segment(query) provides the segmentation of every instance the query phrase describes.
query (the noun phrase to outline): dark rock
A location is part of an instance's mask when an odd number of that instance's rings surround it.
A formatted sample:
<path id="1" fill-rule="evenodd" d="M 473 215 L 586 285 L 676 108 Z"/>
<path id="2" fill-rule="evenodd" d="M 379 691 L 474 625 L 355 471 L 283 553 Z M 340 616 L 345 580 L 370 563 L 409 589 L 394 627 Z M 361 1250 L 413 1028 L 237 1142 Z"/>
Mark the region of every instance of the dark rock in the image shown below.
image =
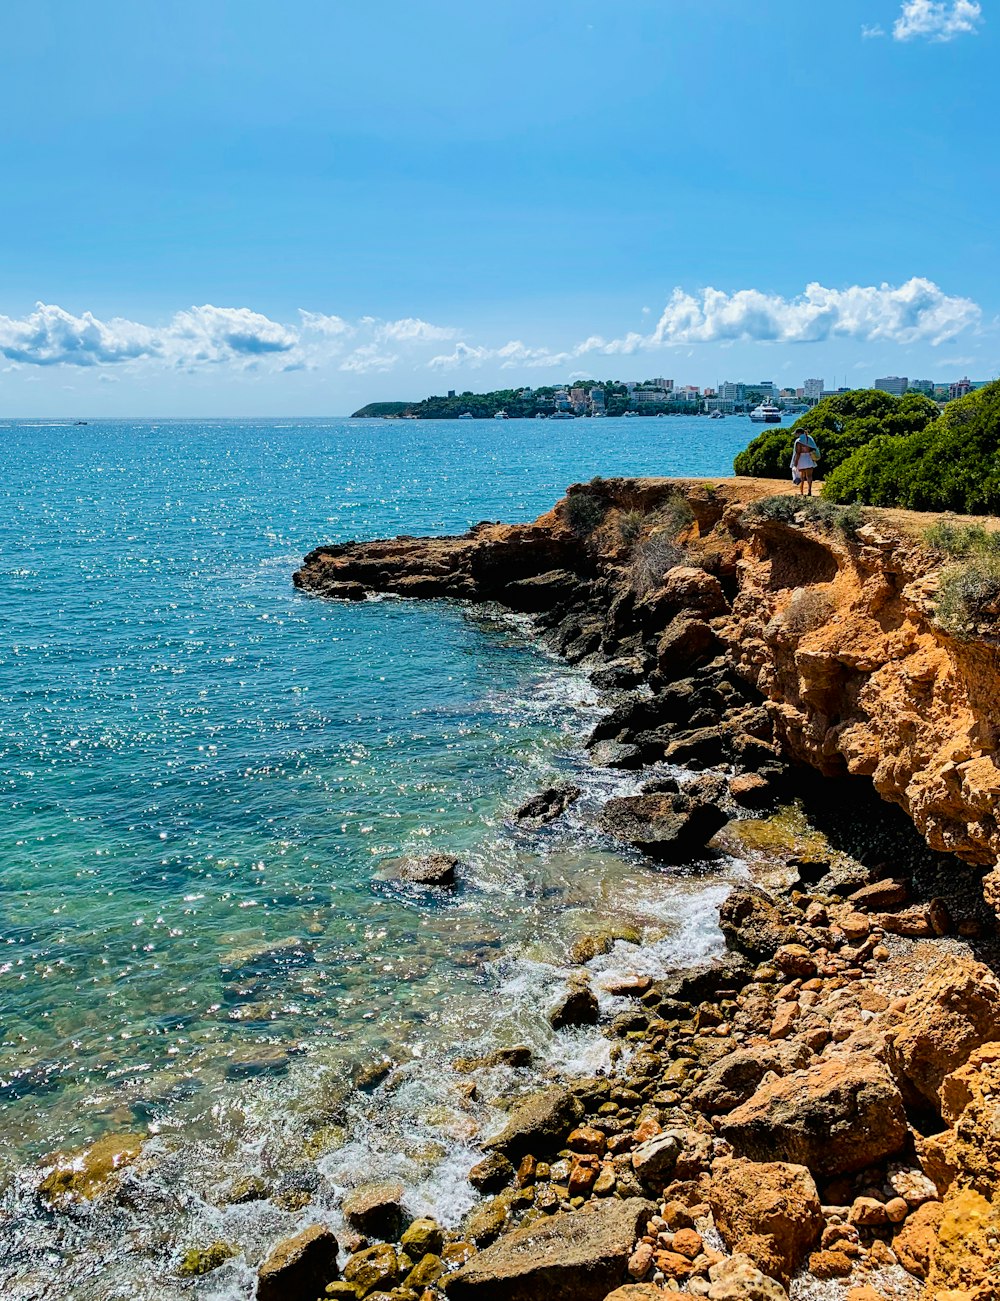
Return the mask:
<path id="1" fill-rule="evenodd" d="M 473 1258 L 445 1282 L 448 1301 L 602 1301 L 622 1280 L 637 1235 L 655 1210 L 655 1204 L 639 1197 L 621 1201 L 612 1199 L 593 1203 L 591 1209 L 570 1214 L 562 1213 L 522 1226 Z"/>
<path id="2" fill-rule="evenodd" d="M 570 783 L 559 783 L 551 786 L 526 801 L 514 812 L 513 819 L 525 826 L 539 827 L 555 820 L 573 803 L 579 798 L 581 791 L 579 787 Z"/>
<path id="3" fill-rule="evenodd" d="M 630 770 L 640 769 L 647 761 L 640 746 L 612 741 L 602 741 L 590 748 L 590 759 L 594 766 Z"/>
<path id="4" fill-rule="evenodd" d="M 598 689 L 606 691 L 629 688 L 637 685 L 642 681 L 645 674 L 642 662 L 636 658 L 621 658 L 609 662 L 591 674 L 591 680 Z"/>
<path id="5" fill-rule="evenodd" d="M 351 1193 L 345 1200 L 342 1207 L 344 1218 L 351 1227 L 366 1236 L 392 1241 L 397 1241 L 403 1230 L 405 1219 L 402 1207 L 403 1187 L 396 1183 L 384 1183 L 363 1186 Z"/>
<path id="6" fill-rule="evenodd" d="M 499 1152 L 491 1152 L 471 1169 L 468 1176 L 469 1183 L 481 1193 L 493 1193 L 505 1186 L 514 1178 L 514 1168 L 511 1162 Z"/>
<path id="7" fill-rule="evenodd" d="M 462 863 L 458 857 L 443 853 L 431 853 L 425 855 L 407 856 L 385 862 L 383 868 L 387 875 L 409 883 L 431 886 L 450 886 L 455 883 L 457 867 Z"/>
<path id="8" fill-rule="evenodd" d="M 577 1026 L 596 1024 L 599 1018 L 598 1000 L 591 990 L 585 986 L 576 986 L 567 991 L 549 1015 L 549 1021 L 554 1029 Z"/>
<path id="9" fill-rule="evenodd" d="M 727 815 L 711 802 L 694 799 L 687 792 L 665 793 L 613 798 L 606 803 L 600 817 L 601 826 L 608 833 L 641 849 L 652 857 L 668 861 L 677 861 L 697 854 L 728 820 Z"/>
<path id="10" fill-rule="evenodd" d="M 499 599 L 507 606 L 523 612 L 535 612 L 549 609 L 555 604 L 572 600 L 579 586 L 579 578 L 573 573 L 562 568 L 537 575 L 517 580 L 506 585 L 499 594 Z"/>
<path id="11" fill-rule="evenodd" d="M 664 757 L 666 762 L 681 765 L 688 764 L 693 758 L 706 765 L 714 765 L 723 762 L 728 752 L 728 743 L 726 737 L 718 726 L 710 726 L 679 734 L 667 745 Z"/>
<path id="12" fill-rule="evenodd" d="M 323 1291 L 327 1284 L 338 1278 L 338 1242 L 333 1233 L 323 1225 L 313 1225 L 300 1233 L 277 1244 L 258 1271 L 257 1301 L 314 1301 Z"/>
<path id="13" fill-rule="evenodd" d="M 661 681 L 665 682 L 689 673 L 692 667 L 704 662 L 713 652 L 718 645 L 718 638 L 708 623 L 697 617 L 682 615 L 674 619 L 660 637 L 657 646 L 657 672 Z"/>
<path id="14" fill-rule="evenodd" d="M 560 1147 L 566 1134 L 583 1115 L 583 1105 L 565 1089 L 555 1085 L 525 1098 L 514 1107 L 500 1133 L 483 1145 L 486 1150 L 499 1152 L 515 1163 L 528 1154 L 540 1156 Z"/>

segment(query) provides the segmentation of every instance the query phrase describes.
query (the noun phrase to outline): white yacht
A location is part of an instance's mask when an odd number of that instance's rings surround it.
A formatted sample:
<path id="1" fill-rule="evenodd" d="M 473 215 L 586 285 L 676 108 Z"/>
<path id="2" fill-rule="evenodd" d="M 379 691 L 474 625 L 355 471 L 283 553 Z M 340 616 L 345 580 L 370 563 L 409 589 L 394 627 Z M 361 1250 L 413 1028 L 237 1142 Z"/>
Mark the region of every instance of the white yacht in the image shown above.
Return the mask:
<path id="1" fill-rule="evenodd" d="M 715 409 L 710 414 L 710 419 L 717 420 L 725 419 L 725 414 L 721 410 Z"/>
<path id="2" fill-rule="evenodd" d="M 510 418 L 505 410 L 500 410 L 494 414 L 494 420 L 507 420 Z"/>
<path id="3" fill-rule="evenodd" d="M 780 423 L 782 419 L 782 414 L 779 408 L 770 400 L 764 400 L 750 412 L 750 420 L 756 423 Z"/>
<path id="4" fill-rule="evenodd" d="M 471 420 L 475 418 L 472 413 L 466 412 L 461 414 L 458 418 L 462 420 Z"/>

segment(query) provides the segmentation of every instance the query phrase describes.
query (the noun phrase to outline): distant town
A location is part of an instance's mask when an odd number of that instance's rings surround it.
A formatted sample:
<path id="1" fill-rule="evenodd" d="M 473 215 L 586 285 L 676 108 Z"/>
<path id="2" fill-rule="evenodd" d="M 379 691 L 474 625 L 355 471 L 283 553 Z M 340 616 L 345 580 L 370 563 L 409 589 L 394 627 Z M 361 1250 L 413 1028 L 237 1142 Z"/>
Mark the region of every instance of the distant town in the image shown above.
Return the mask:
<path id="1" fill-rule="evenodd" d="M 799 388 L 781 388 L 772 381 L 723 381 L 717 388 L 677 385 L 670 379 L 658 377 L 641 381 L 587 381 L 560 386 L 526 387 L 479 393 L 451 390 L 444 396 L 432 396 L 417 402 L 374 402 L 355 412 L 353 416 L 395 419 L 528 418 L 592 418 L 649 415 L 700 414 L 719 416 L 749 414 L 764 402 L 792 415 L 802 413 L 823 399 L 853 390 L 846 387 L 827 388 L 823 378 L 807 378 Z M 943 403 L 959 398 L 987 383 L 966 378 L 945 382 L 886 375 L 869 387 L 899 396 L 913 392 Z"/>

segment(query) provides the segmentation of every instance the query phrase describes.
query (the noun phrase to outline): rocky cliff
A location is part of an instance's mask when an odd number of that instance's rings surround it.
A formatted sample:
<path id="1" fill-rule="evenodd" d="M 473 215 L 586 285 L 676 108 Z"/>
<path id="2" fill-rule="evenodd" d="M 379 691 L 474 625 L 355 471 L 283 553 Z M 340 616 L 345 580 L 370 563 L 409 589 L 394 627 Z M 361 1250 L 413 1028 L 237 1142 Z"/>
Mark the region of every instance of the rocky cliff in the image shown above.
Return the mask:
<path id="1" fill-rule="evenodd" d="M 904 809 L 931 846 L 992 870 L 1000 859 L 996 806 L 1000 780 L 996 757 L 1000 655 L 995 639 L 956 639 L 935 623 L 933 598 L 942 562 L 920 538 L 927 518 L 896 511 L 866 511 L 861 522 L 822 505 L 797 513 L 797 498 L 773 507 L 774 482 L 736 479 L 715 483 L 658 479 L 612 479 L 574 486 L 555 508 L 528 526 L 481 523 L 459 538 L 410 538 L 318 548 L 294 577 L 299 588 L 322 595 L 358 599 L 370 591 L 494 601 L 537 614 L 558 650 L 572 660 L 595 665 L 600 685 L 625 686 L 647 681 L 655 693 L 722 652 L 750 692 L 738 705 L 763 707 L 769 728 L 751 724 L 739 734 L 778 747 L 785 757 L 828 774 L 869 777 L 880 795 Z M 989 876 L 986 893 L 1000 904 L 1000 879 Z M 635 729 L 617 738 L 634 743 Z M 656 757 L 647 743 L 643 761 Z"/>

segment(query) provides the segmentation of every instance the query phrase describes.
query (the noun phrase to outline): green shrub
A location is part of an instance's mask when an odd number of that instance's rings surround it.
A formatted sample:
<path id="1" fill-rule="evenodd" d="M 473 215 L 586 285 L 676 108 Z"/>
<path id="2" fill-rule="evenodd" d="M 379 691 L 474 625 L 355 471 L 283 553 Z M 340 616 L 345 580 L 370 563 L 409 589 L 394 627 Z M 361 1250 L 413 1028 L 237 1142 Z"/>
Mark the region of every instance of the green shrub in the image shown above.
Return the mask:
<path id="1" fill-rule="evenodd" d="M 824 399 L 802 416 L 789 428 L 768 428 L 757 437 L 735 458 L 734 469 L 737 474 L 754 477 L 785 478 L 789 476 L 793 443 L 799 434 L 808 433 L 816 440 L 821 450 L 820 472 L 825 479 L 852 454 L 878 436 L 903 437 L 923 429 L 938 416 L 938 408 L 934 402 L 920 394 L 908 394 L 898 397 L 876 390 L 855 390 Z"/>
<path id="2" fill-rule="evenodd" d="M 618 535 L 621 543 L 626 546 L 632 546 L 640 536 L 645 517 L 644 512 L 637 510 L 631 510 L 622 513 L 619 517 L 617 523 Z"/>
<path id="3" fill-rule="evenodd" d="M 603 520 L 608 508 L 607 502 L 601 498 L 585 492 L 573 492 L 568 496 L 565 510 L 568 524 L 572 531 L 580 537 L 588 537 L 599 525 Z"/>
<path id="4" fill-rule="evenodd" d="M 974 636 L 983 624 L 993 624 L 1000 613 L 1000 556 L 994 555 L 977 555 L 961 564 L 952 567 L 943 573 L 935 600 L 935 620 L 944 629 L 959 637 Z"/>
<path id="5" fill-rule="evenodd" d="M 994 382 L 948 405 L 935 422 L 904 437 L 879 437 L 850 456 L 825 481 L 824 496 L 834 501 L 973 514 L 1000 513 L 1000 382 Z"/>
<path id="6" fill-rule="evenodd" d="M 836 531 L 853 538 L 864 522 L 863 510 L 856 506 L 842 507 L 815 497 L 805 497 L 794 494 L 783 494 L 757 500 L 747 507 L 744 517 L 750 522 L 770 521 L 790 525 L 796 524 L 800 518 L 805 522 L 830 531 Z"/>
<path id="7" fill-rule="evenodd" d="M 945 520 L 936 523 L 925 531 L 924 538 L 930 546 L 948 556 L 956 558 L 963 558 L 973 555 L 989 555 L 1000 556 L 1000 533 L 987 531 L 982 526 L 961 524 Z"/>

